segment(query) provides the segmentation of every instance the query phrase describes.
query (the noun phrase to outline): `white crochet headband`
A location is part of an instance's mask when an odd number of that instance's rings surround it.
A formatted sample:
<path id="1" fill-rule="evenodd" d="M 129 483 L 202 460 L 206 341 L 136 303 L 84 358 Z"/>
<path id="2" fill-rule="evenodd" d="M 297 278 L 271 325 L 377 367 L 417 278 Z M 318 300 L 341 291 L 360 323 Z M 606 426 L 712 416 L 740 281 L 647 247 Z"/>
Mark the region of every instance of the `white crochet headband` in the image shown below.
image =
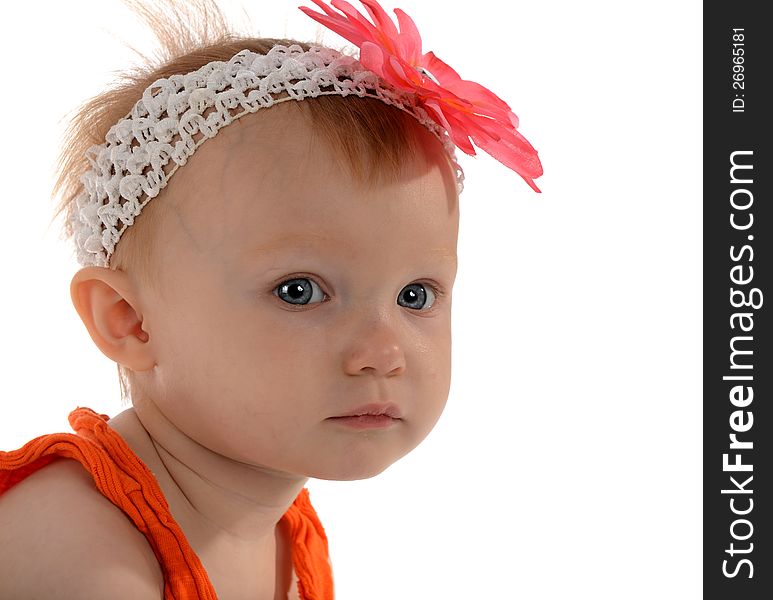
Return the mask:
<path id="1" fill-rule="evenodd" d="M 464 175 L 456 159 L 455 145 L 444 128 L 437 124 L 411 94 L 401 92 L 372 72 L 365 69 L 357 59 L 325 47 L 313 46 L 306 52 L 300 45 L 275 45 L 265 56 L 243 49 L 227 62 L 213 61 L 193 72 L 160 79 L 149 86 L 127 116 L 109 129 L 105 143 L 88 148 L 87 156 L 92 168 L 79 178 L 85 188 L 76 200 L 76 208 L 68 216 L 80 265 L 107 266 L 123 231 L 132 225 L 144 206 L 166 186 L 169 179 L 206 139 L 214 137 L 219 130 L 242 116 L 287 100 L 301 100 L 322 95 L 353 95 L 378 99 L 412 115 L 442 142 L 456 170 L 458 193 L 462 192 Z M 172 159 L 175 166 L 166 174 L 162 168 Z M 192 137 L 198 132 L 204 135 L 196 143 Z M 231 110 L 244 109 L 234 115 Z M 205 116 L 210 106 L 215 108 Z"/>

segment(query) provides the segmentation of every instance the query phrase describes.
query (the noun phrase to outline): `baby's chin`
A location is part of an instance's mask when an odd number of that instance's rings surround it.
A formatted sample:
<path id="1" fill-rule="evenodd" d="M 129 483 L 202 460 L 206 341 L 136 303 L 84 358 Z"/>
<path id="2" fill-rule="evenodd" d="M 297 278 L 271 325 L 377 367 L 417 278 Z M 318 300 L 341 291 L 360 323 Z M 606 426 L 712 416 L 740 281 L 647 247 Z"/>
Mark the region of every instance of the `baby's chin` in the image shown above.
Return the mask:
<path id="1" fill-rule="evenodd" d="M 304 475 L 310 478 L 333 481 L 350 481 L 370 479 L 382 473 L 412 449 L 394 444 L 385 444 L 380 447 L 373 445 L 358 448 L 355 443 L 345 450 L 333 452 L 329 450 L 316 456 L 310 460 L 304 460 Z"/>
<path id="2" fill-rule="evenodd" d="M 337 468 L 328 468 L 319 470 L 307 476 L 316 479 L 335 481 L 351 481 L 369 479 L 378 475 L 384 471 L 396 461 L 387 462 L 379 465 L 365 465 L 349 466 Z"/>

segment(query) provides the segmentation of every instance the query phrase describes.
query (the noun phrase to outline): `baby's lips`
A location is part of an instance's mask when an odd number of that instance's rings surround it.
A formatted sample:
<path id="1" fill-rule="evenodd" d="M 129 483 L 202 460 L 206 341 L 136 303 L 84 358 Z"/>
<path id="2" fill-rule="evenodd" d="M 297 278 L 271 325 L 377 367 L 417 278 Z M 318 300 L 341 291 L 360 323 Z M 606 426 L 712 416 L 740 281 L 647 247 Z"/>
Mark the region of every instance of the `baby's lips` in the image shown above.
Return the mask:
<path id="1" fill-rule="evenodd" d="M 384 415 L 397 419 L 402 418 L 402 412 L 397 404 L 393 402 L 380 402 L 376 403 L 371 403 L 363 405 L 331 418 L 338 418 L 365 415 L 369 415 L 373 416 Z"/>

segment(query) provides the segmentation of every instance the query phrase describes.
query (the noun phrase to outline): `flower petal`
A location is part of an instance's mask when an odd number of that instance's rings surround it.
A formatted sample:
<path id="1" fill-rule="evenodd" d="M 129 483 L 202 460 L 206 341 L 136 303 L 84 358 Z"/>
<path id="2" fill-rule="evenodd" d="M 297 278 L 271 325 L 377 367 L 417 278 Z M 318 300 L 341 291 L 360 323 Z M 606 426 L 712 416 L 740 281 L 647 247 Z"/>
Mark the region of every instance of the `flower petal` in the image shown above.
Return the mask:
<path id="1" fill-rule="evenodd" d="M 423 56 L 422 65 L 426 67 L 439 80 L 441 85 L 458 95 L 464 97 L 473 102 L 489 103 L 500 107 L 509 113 L 511 110 L 507 103 L 487 88 L 475 82 L 467 80 L 463 80 L 452 68 L 430 51 Z"/>
<path id="2" fill-rule="evenodd" d="M 360 0 L 372 18 L 376 28 L 380 29 L 383 34 L 392 40 L 397 40 L 398 36 L 398 32 L 396 26 L 383 8 L 374 0 Z"/>
<path id="3" fill-rule="evenodd" d="M 398 8 L 393 10 L 397 17 L 400 29 L 400 33 L 397 46 L 402 57 L 408 62 L 414 66 L 420 65 L 421 57 L 422 41 L 418 30 L 413 20 L 402 10 Z"/>
<path id="4" fill-rule="evenodd" d="M 384 79 L 388 79 L 383 69 L 386 58 L 385 53 L 380 45 L 365 40 L 360 48 L 360 56 L 359 60 L 365 69 L 372 71 Z"/>
<path id="5" fill-rule="evenodd" d="M 368 39 L 383 46 L 394 54 L 394 43 L 392 39 L 377 27 L 372 24 L 367 18 L 349 3 L 345 0 L 331 0 L 331 4 L 347 16 L 351 22 L 355 23 L 368 31 Z"/>
<path id="6" fill-rule="evenodd" d="M 461 79 L 457 72 L 444 62 L 435 56 L 434 52 L 430 51 L 423 55 L 421 64 L 431 71 L 435 77 L 445 85 Z"/>
<path id="7" fill-rule="evenodd" d="M 339 15 L 329 16 L 318 13 L 306 7 L 300 7 L 298 8 L 310 17 L 344 38 L 356 45 L 359 46 L 366 40 L 372 39 L 370 33 L 360 25 L 352 23 Z"/>
<path id="8" fill-rule="evenodd" d="M 329 16 L 337 18 L 340 18 L 340 16 L 323 2 L 324 1 L 318 0 L 310 0 L 325 12 Z M 305 7 L 300 7 L 298 8 L 302 9 Z"/>
<path id="9" fill-rule="evenodd" d="M 470 142 L 463 123 L 454 118 L 453 114 L 443 110 L 442 106 L 435 99 L 429 99 L 424 102 L 425 107 L 430 109 L 428 112 L 433 119 L 445 128 L 454 143 L 464 152 L 469 155 L 476 155 L 475 149 Z"/>
<path id="10" fill-rule="evenodd" d="M 387 81 L 393 85 L 407 91 L 413 92 L 417 92 L 417 87 L 421 82 L 420 75 L 409 65 L 407 65 L 393 55 L 387 55 L 387 60 L 384 67 Z"/>
<path id="11" fill-rule="evenodd" d="M 515 171 L 537 192 L 541 192 L 532 179 L 543 175 L 543 169 L 536 150 L 531 145 L 517 130 L 515 134 L 516 139 L 515 143 L 509 143 L 502 140 L 497 141 L 487 136 L 478 136 L 474 134 L 471 136 L 474 143 L 497 160 L 509 168 Z"/>

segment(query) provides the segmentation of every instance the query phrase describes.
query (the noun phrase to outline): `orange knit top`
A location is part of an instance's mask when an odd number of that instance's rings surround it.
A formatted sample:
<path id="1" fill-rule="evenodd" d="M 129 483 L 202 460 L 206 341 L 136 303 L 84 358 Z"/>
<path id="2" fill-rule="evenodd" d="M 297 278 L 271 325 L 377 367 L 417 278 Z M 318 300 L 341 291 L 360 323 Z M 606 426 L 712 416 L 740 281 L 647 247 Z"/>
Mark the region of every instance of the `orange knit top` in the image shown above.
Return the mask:
<path id="1" fill-rule="evenodd" d="M 8 452 L 0 451 L 0 495 L 33 473 L 57 459 L 68 458 L 78 460 L 94 479 L 97 489 L 124 513 L 146 537 L 160 564 L 165 581 L 164 600 L 216 600 L 215 591 L 202 564 L 169 511 L 169 506 L 152 472 L 129 447 L 120 435 L 107 424 L 109 416 L 79 406 L 69 414 L 68 420 L 76 434 L 64 433 L 47 434 L 33 439 L 19 449 Z M 290 531 L 292 560 L 297 576 L 298 593 L 302 600 L 332 600 L 334 596 L 332 573 L 329 561 L 327 536 L 310 501 L 308 489 L 303 488 L 283 517 Z"/>

